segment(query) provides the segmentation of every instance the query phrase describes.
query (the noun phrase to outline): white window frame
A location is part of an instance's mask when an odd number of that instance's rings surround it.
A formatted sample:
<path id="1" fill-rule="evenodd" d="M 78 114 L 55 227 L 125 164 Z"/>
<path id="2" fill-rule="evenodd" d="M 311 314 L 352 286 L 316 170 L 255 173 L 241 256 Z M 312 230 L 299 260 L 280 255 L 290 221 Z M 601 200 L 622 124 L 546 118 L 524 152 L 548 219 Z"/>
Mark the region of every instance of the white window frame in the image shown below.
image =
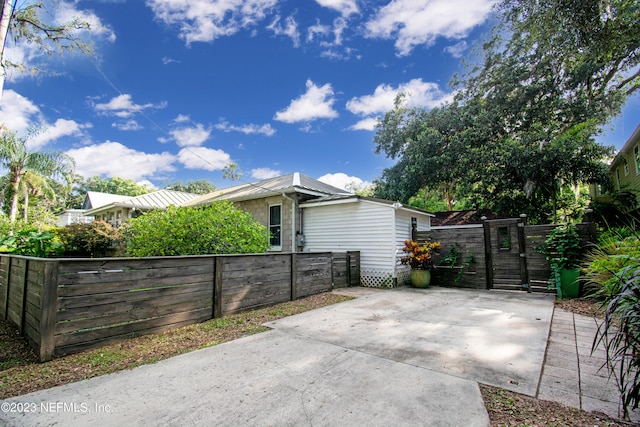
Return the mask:
<path id="1" fill-rule="evenodd" d="M 636 174 L 640 174 L 640 148 L 637 144 L 634 148 L 634 159 Z"/>
<path id="2" fill-rule="evenodd" d="M 624 170 L 624 175 L 627 176 L 629 175 L 629 168 L 628 161 L 626 157 L 624 157 L 622 161 Z"/>
<path id="3" fill-rule="evenodd" d="M 279 237 L 280 245 L 271 245 L 269 250 L 274 251 L 282 251 L 282 241 L 283 237 L 282 228 L 283 216 L 282 218 L 283 213 L 282 204 L 273 204 L 269 205 L 268 216 L 268 229 L 271 236 L 271 231 L 272 227 L 279 227 Z M 280 211 L 280 224 L 272 224 L 271 217 L 271 212 L 273 207 L 278 207 Z M 269 237 L 269 243 L 271 243 L 271 237 Z"/>

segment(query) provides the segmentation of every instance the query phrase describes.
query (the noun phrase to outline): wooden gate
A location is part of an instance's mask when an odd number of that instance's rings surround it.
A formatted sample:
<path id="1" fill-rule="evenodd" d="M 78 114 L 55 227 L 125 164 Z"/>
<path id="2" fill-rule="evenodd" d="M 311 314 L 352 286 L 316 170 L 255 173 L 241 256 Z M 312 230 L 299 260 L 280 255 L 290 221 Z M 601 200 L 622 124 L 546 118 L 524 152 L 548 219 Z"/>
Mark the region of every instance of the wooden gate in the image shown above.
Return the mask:
<path id="1" fill-rule="evenodd" d="M 489 220 L 484 223 L 487 272 L 487 283 L 489 288 L 505 290 L 523 290 L 530 291 L 526 261 L 524 227 L 525 223 L 524 219 L 516 218 Z"/>

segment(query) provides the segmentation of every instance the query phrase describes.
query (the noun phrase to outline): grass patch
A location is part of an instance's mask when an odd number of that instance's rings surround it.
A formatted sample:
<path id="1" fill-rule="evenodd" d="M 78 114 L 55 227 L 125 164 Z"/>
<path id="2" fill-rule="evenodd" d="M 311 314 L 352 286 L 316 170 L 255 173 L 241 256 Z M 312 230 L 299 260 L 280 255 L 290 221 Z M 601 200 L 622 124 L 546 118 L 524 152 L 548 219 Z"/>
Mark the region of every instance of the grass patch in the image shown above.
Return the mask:
<path id="1" fill-rule="evenodd" d="M 16 328 L 5 321 L 0 321 L 0 399 L 18 396 L 35 391 L 111 373 L 159 361 L 174 356 L 269 330 L 261 324 L 324 306 L 348 300 L 353 298 L 331 293 L 323 293 L 294 301 L 254 310 L 239 313 L 171 330 L 161 334 L 155 334 L 129 339 L 79 353 L 57 358 L 45 363 L 38 363 L 36 356 L 20 335 Z"/>

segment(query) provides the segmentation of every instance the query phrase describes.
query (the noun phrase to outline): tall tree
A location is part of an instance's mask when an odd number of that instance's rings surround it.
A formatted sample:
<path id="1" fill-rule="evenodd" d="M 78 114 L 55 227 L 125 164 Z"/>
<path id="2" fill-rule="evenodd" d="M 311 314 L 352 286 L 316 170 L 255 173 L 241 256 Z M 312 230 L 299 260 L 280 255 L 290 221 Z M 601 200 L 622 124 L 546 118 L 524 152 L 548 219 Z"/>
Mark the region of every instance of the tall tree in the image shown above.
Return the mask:
<path id="1" fill-rule="evenodd" d="M 376 139 L 377 148 L 392 156 L 401 155 L 395 176 L 418 173 L 411 181 L 433 186 L 447 181 L 423 166 L 460 158 L 458 162 L 446 163 L 444 168 L 460 188 L 476 198 L 482 206 L 510 213 L 533 213 L 543 220 L 554 219 L 559 191 L 562 186 L 607 179 L 601 161 L 611 153 L 611 148 L 602 146 L 593 141 L 598 128 L 619 113 L 627 98 L 635 94 L 640 86 L 638 66 L 640 59 L 640 8 L 636 2 L 625 0 L 589 0 L 582 2 L 562 0 L 503 0 L 497 8 L 500 21 L 491 38 L 481 46 L 480 62 L 472 62 L 463 76 L 451 80 L 458 95 L 453 103 L 428 112 L 412 110 L 388 113 L 379 124 Z M 383 174 L 384 184 L 398 186 L 392 182 Z M 449 111 L 449 118 L 443 119 L 443 111 Z"/>
<path id="2" fill-rule="evenodd" d="M 188 180 L 186 184 L 185 184 L 180 181 L 167 185 L 164 189 L 176 191 L 186 192 L 194 194 L 207 194 L 216 190 L 217 189 L 215 185 L 209 181 L 205 179 L 201 179 L 199 180 Z"/>
<path id="3" fill-rule="evenodd" d="M 26 137 L 18 137 L 12 132 L 2 128 L 0 132 L 0 164 L 7 172 L 6 181 L 11 193 L 11 198 L 9 214 L 11 224 L 15 222 L 18 209 L 18 202 L 21 191 L 21 186 L 24 182 L 25 176 L 29 176 L 28 180 L 35 185 L 36 177 L 43 179 L 63 180 L 70 185 L 75 165 L 74 160 L 63 152 L 30 152 L 27 146 L 27 141 L 37 134 L 37 130 L 30 131 Z"/>
<path id="4" fill-rule="evenodd" d="M 40 51 L 47 55 L 60 54 L 72 51 L 86 53 L 92 52 L 91 46 L 80 38 L 78 34 L 79 30 L 89 29 L 89 23 L 77 18 L 62 24 L 51 23 L 47 21 L 43 1 L 29 1 L 21 2 L 20 7 L 16 7 L 17 0 L 0 0 L 0 98 L 2 94 L 7 68 L 14 67 L 24 69 L 26 65 L 7 61 L 4 54 L 4 49 L 9 36 L 16 43 L 23 42 L 37 46 Z"/>

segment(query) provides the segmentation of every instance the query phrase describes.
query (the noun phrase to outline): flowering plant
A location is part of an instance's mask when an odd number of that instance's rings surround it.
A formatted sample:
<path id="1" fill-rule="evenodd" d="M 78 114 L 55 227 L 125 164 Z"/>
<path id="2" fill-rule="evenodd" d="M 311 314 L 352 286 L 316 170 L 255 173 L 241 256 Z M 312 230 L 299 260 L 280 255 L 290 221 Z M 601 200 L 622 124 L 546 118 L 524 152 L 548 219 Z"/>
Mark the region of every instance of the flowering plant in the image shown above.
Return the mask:
<path id="1" fill-rule="evenodd" d="M 421 246 L 415 241 L 411 240 L 406 240 L 403 252 L 407 254 L 400 259 L 402 264 L 409 265 L 412 269 L 431 270 L 433 267 L 433 251 L 438 252 L 441 248 L 440 242 L 427 242 Z"/>

